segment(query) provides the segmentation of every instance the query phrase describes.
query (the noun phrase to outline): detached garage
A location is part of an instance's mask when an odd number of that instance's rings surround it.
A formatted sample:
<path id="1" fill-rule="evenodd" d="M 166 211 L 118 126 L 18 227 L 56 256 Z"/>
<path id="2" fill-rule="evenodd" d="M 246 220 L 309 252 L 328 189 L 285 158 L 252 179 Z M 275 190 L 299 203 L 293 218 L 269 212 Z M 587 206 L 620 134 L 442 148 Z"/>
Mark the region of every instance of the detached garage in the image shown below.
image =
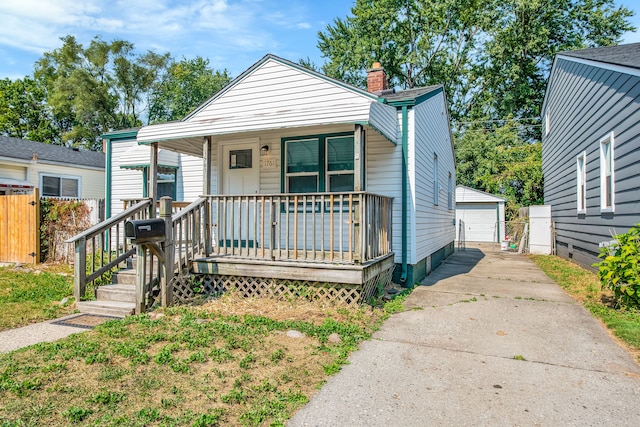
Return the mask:
<path id="1" fill-rule="evenodd" d="M 506 199 L 481 191 L 460 185 L 456 187 L 456 240 L 460 241 L 461 239 L 467 242 L 499 242 L 505 238 L 505 203 Z"/>

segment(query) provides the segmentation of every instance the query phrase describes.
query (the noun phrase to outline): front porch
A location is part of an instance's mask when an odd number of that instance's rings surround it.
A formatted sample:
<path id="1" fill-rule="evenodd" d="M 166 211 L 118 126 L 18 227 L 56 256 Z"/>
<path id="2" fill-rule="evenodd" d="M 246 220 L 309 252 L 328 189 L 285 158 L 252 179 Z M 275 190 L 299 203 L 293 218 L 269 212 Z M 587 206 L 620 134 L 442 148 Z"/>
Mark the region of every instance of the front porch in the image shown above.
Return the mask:
<path id="1" fill-rule="evenodd" d="M 364 192 L 341 193 L 228 195 L 212 195 L 204 196 L 175 213 L 169 198 L 162 198 L 160 217 L 165 219 L 166 231 L 162 244 L 155 248 L 151 245 L 133 245 L 123 236 L 124 224 L 130 219 L 143 219 L 157 216 L 156 208 L 151 199 L 127 202 L 130 206 L 124 212 L 72 239 L 76 253 L 74 294 L 78 300 L 86 298 L 87 284 L 94 289 L 105 284 L 106 277 L 137 253 L 136 312 L 142 312 L 154 306 L 189 301 L 198 294 L 217 294 L 234 288 L 247 296 L 265 296 L 288 298 L 303 296 L 307 298 L 337 300 L 351 305 L 369 301 L 378 291 L 389 283 L 394 266 L 394 257 L 391 247 L 392 198 Z M 198 282 L 199 293 L 193 286 L 194 281 Z"/>

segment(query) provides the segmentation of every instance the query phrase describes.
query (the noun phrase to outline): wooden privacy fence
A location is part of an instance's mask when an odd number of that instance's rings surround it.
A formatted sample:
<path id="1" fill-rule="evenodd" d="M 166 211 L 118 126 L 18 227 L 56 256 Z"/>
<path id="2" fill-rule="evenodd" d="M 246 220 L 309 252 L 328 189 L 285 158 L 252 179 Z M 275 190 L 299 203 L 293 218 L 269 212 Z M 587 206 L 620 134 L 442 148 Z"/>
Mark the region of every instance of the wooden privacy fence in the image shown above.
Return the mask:
<path id="1" fill-rule="evenodd" d="M 38 192 L 36 188 L 32 194 L 16 195 L 0 195 L 0 262 L 23 263 L 38 263 L 40 258 L 40 238 L 39 225 L 40 213 Z"/>

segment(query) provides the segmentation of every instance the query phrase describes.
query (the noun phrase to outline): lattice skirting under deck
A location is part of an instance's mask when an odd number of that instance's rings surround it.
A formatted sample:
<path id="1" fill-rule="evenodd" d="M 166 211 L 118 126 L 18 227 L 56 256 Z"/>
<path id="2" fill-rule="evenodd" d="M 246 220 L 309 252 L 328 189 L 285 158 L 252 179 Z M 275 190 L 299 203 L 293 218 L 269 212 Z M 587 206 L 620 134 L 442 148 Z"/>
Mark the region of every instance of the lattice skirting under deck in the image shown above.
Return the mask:
<path id="1" fill-rule="evenodd" d="M 175 302 L 182 303 L 187 303 L 197 297 L 205 297 L 221 294 L 229 290 L 236 290 L 246 297 L 265 297 L 286 300 L 296 299 L 337 301 L 351 306 L 369 302 L 380 293 L 391 281 L 393 266 L 381 272 L 361 285 L 280 279 L 263 278 L 240 276 L 218 275 L 210 274 L 177 276 L 173 281 L 173 297 Z"/>

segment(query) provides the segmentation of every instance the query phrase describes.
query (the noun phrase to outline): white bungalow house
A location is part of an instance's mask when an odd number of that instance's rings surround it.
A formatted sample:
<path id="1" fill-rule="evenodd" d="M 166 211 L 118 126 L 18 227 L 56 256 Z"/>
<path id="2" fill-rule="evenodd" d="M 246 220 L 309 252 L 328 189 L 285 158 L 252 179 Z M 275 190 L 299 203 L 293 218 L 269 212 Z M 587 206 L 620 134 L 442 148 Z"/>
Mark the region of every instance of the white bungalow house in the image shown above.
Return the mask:
<path id="1" fill-rule="evenodd" d="M 124 209 L 122 199 L 158 198 L 166 194 L 179 201 L 205 204 L 202 222 L 204 240 L 203 254 L 192 263 L 192 272 L 233 277 L 344 283 L 361 285 L 373 278 L 378 283 L 393 272 L 394 282 L 411 285 L 421 280 L 453 251 L 455 236 L 455 166 L 447 103 L 441 85 L 396 92 L 388 87 L 385 71 L 377 62 L 368 73 L 368 92 L 272 55 L 268 54 L 182 120 L 105 134 L 108 213 L 114 218 Z"/>

